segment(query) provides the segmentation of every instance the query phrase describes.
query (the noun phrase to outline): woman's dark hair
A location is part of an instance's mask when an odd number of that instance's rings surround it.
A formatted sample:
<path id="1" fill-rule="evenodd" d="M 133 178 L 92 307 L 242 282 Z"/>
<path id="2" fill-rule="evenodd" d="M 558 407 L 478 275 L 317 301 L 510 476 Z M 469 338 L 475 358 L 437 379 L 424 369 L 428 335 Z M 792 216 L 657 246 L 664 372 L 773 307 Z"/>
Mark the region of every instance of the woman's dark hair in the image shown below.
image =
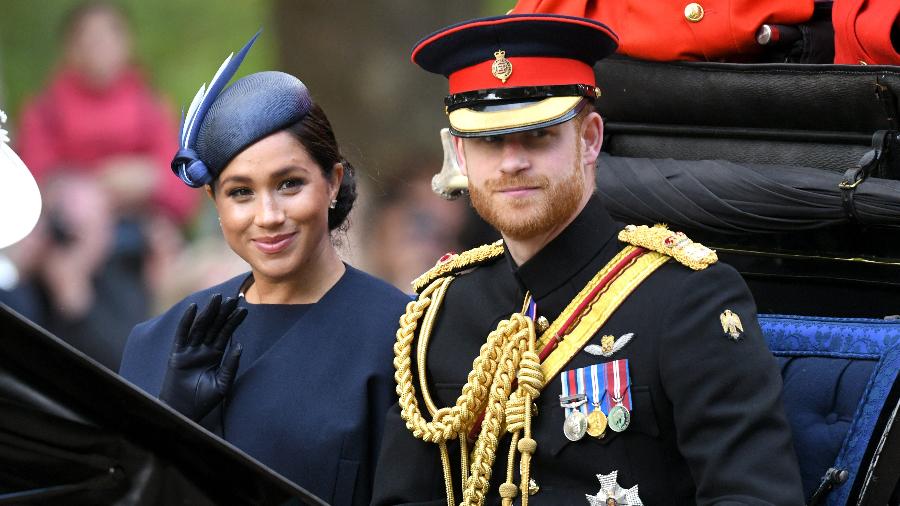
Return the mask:
<path id="1" fill-rule="evenodd" d="M 355 174 L 352 166 L 341 154 L 331 125 L 324 112 L 319 105 L 313 104 L 308 114 L 300 121 L 286 128 L 304 147 L 321 168 L 324 175 L 328 180 L 332 177 L 334 165 L 338 163 L 342 164 L 344 171 L 343 178 L 336 198 L 337 202 L 333 209 L 329 209 L 328 218 L 328 224 L 329 230 L 339 229 L 344 230 L 348 227 L 346 220 L 357 197 Z"/>

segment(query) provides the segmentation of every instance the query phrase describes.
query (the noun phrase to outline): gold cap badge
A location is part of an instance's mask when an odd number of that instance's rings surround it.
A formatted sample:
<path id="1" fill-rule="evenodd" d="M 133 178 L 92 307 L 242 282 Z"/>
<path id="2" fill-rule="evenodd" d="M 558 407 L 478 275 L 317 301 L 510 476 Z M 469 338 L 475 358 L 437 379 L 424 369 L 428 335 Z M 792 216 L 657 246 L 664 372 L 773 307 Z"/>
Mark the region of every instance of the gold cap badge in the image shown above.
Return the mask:
<path id="1" fill-rule="evenodd" d="M 493 76 L 499 79 L 504 83 L 506 82 L 511 75 L 513 70 L 511 62 L 505 58 L 505 50 L 499 50 L 494 53 L 495 60 L 491 67 L 491 72 Z"/>
<path id="2" fill-rule="evenodd" d="M 611 335 L 604 335 L 601 339 L 601 348 L 604 354 L 604 355 L 608 355 L 612 353 L 615 341 L 615 337 Z"/>
<path id="3" fill-rule="evenodd" d="M 724 333 L 729 337 L 735 341 L 740 339 L 744 330 L 739 316 L 731 311 L 730 309 L 726 309 L 720 316 L 720 320 Z"/>

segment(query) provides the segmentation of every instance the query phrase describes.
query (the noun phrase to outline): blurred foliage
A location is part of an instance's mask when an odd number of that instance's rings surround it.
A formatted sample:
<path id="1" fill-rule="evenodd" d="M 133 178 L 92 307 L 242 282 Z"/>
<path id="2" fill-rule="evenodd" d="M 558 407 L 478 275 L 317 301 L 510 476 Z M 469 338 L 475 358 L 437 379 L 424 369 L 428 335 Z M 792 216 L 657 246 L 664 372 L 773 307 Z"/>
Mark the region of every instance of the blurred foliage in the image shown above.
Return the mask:
<path id="1" fill-rule="evenodd" d="M 483 0 L 482 16 L 491 16 L 502 15 L 514 7 L 517 2 L 514 0 Z"/>
<path id="2" fill-rule="evenodd" d="M 137 60 L 151 83 L 172 105 L 174 110 L 186 107 L 201 84 L 208 81 L 228 54 L 239 49 L 259 28 L 270 26 L 271 0 L 233 0 L 226 3 L 207 0 L 118 0 L 131 19 Z M 43 89 L 61 54 L 62 37 L 61 26 L 66 13 L 84 0 L 0 0 L 0 84 L 2 108 L 11 114 L 13 127 L 23 101 Z M 239 71 L 238 76 L 274 67 L 276 41 L 274 30 L 267 30 L 266 36 L 260 38 Z"/>

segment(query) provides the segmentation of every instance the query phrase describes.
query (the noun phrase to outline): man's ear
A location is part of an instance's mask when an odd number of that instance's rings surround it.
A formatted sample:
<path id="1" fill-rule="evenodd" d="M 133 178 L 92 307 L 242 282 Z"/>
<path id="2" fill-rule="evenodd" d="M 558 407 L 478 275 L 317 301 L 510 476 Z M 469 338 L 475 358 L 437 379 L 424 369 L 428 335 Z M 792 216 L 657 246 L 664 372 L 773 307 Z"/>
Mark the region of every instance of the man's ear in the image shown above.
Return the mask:
<path id="1" fill-rule="evenodd" d="M 591 111 L 584 119 L 581 124 L 581 129 L 580 133 L 582 141 L 582 160 L 585 165 L 593 167 L 598 157 L 601 150 L 603 137 L 603 124 L 602 119 L 596 111 Z"/>
<path id="2" fill-rule="evenodd" d="M 468 176 L 466 163 L 465 158 L 464 143 L 464 139 L 456 136 L 452 136 L 452 142 L 456 157 L 460 170 L 463 175 Z"/>

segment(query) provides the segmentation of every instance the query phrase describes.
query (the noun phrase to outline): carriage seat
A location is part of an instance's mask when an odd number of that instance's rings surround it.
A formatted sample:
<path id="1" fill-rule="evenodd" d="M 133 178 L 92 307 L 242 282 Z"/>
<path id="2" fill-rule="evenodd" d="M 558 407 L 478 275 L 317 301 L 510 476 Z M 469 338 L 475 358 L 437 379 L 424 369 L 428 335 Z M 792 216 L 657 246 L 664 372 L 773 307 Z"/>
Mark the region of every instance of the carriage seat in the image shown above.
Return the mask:
<path id="1" fill-rule="evenodd" d="M 900 320 L 857 319 L 778 315 L 771 314 L 758 317 L 771 350 L 778 360 L 784 383 L 784 406 L 791 426 L 805 491 L 810 504 L 845 505 L 850 498 L 875 493 L 872 487 L 890 487 L 885 494 L 890 495 L 897 481 L 897 448 L 891 453 L 882 450 L 885 441 L 897 442 L 899 429 L 894 428 L 892 439 L 887 438 L 896 415 L 900 364 Z"/>

